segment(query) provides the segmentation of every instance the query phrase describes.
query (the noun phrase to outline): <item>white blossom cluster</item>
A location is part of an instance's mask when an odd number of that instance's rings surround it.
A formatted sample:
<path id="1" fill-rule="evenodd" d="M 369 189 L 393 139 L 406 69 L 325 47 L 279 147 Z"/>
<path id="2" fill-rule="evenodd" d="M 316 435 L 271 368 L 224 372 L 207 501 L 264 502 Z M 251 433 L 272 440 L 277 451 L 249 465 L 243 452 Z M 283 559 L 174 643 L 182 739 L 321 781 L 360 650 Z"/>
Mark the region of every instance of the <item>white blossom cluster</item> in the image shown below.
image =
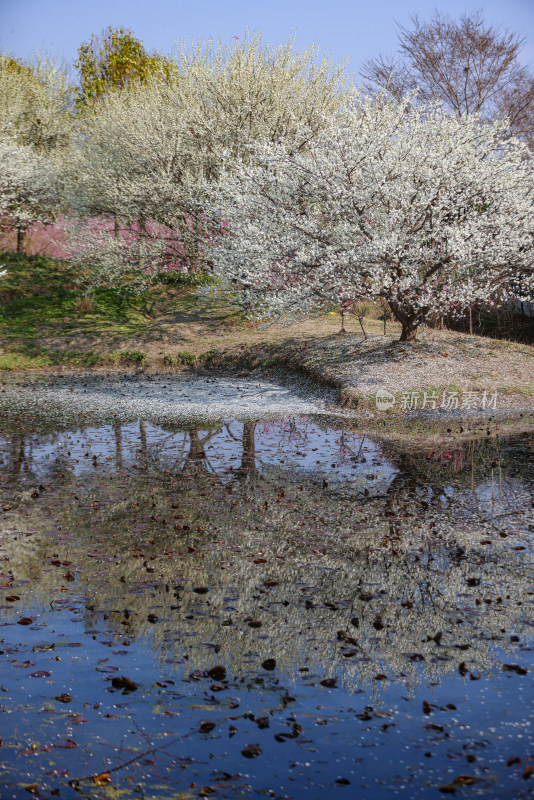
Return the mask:
<path id="1" fill-rule="evenodd" d="M 534 201 L 532 163 L 528 160 L 526 147 L 518 140 L 502 141 L 505 122 L 484 123 L 476 116 L 459 119 L 448 115 L 438 103 L 423 107 L 416 106 L 408 96 L 400 103 L 384 95 L 374 98 L 358 94 L 335 118 L 325 119 L 322 130 L 301 150 L 294 150 L 283 141 L 254 143 L 252 158 L 235 160 L 212 194 L 212 214 L 226 222 L 231 234 L 213 243 L 212 256 L 217 272 L 240 291 L 253 316 L 267 317 L 294 316 L 365 298 L 386 300 L 408 335 L 432 312 L 449 312 L 478 300 L 503 300 L 519 282 L 526 300 L 534 293 Z"/>
<path id="2" fill-rule="evenodd" d="M 0 221 L 4 224 L 9 224 L 23 230 L 36 222 L 48 223 L 53 220 L 57 201 L 57 187 L 56 174 L 51 159 L 39 153 L 30 145 L 22 145 L 7 136 L 0 137 Z"/>

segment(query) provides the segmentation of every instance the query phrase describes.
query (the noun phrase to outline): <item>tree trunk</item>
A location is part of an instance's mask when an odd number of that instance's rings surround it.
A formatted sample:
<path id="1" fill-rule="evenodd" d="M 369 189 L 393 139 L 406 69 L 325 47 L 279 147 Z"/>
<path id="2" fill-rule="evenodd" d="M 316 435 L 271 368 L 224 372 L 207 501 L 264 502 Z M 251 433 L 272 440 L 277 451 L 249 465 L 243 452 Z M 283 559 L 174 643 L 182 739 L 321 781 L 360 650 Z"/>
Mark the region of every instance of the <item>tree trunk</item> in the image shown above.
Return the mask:
<path id="1" fill-rule="evenodd" d="M 416 335 L 418 326 L 417 324 L 413 325 L 408 323 L 401 322 L 402 326 L 402 330 L 400 338 L 400 342 L 410 342 L 416 340 Z"/>
<path id="2" fill-rule="evenodd" d="M 410 309 L 408 309 L 393 301 L 389 301 L 389 305 L 394 316 L 400 323 L 402 327 L 400 339 L 401 342 L 408 342 L 415 341 L 417 332 L 421 319 L 417 313 Z"/>
<path id="3" fill-rule="evenodd" d="M 19 226 L 17 229 L 17 253 L 24 253 L 24 246 L 25 230 Z"/>

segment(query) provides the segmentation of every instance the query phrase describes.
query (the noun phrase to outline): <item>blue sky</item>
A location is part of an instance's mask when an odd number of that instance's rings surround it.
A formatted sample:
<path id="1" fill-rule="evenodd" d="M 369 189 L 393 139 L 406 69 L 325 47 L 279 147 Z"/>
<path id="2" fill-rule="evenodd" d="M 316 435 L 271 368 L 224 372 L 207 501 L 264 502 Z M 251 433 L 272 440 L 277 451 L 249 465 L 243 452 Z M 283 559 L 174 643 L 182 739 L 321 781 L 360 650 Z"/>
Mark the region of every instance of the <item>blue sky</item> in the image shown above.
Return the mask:
<path id="1" fill-rule="evenodd" d="M 528 40 L 522 60 L 534 69 L 534 0 L 487 0 L 483 2 L 460 0 L 447 0 L 440 5 L 432 0 L 260 0 L 150 0 L 17 0 L 0 0 L 0 47 L 18 56 L 28 56 L 33 50 L 54 49 L 69 63 L 75 58 L 78 44 L 108 26 L 131 28 L 146 48 L 169 52 L 177 39 L 195 40 L 201 37 L 219 37 L 231 44 L 234 36 L 242 37 L 246 28 L 263 32 L 265 40 L 276 43 L 288 36 L 292 29 L 296 30 L 298 47 L 303 46 L 315 39 L 338 61 L 350 56 L 351 69 L 356 72 L 362 61 L 379 53 L 392 53 L 396 48 L 395 20 L 405 25 L 414 12 L 424 19 L 430 17 L 436 7 L 454 16 L 481 8 L 486 20 L 526 36 Z"/>

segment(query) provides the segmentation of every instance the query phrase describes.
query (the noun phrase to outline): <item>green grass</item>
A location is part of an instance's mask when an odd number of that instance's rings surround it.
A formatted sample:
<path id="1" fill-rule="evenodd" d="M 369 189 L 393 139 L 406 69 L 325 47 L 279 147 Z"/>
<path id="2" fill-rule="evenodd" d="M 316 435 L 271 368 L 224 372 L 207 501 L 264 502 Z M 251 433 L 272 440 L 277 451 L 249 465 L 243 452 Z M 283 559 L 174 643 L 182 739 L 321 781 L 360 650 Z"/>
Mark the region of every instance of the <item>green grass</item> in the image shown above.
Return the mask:
<path id="1" fill-rule="evenodd" d="M 13 371 L 31 369 L 37 369 L 47 367 L 51 365 L 51 361 L 48 354 L 40 354 L 34 356 L 16 352 L 3 354 L 0 354 L 0 371 Z"/>
<path id="2" fill-rule="evenodd" d="M 155 298 L 152 291 L 136 293 L 126 287 L 118 291 L 98 287 L 88 296 L 85 285 L 85 276 L 73 270 L 68 264 L 44 257 L 2 253 L 0 257 L 0 265 L 7 270 L 7 274 L 0 278 L 0 335 L 8 339 L 31 340 L 48 327 L 58 334 L 68 334 L 75 331 L 92 329 L 96 333 L 112 330 L 116 333 L 128 333 L 145 325 Z"/>
<path id="3" fill-rule="evenodd" d="M 44 257 L 10 253 L 0 253 L 0 269 L 5 269 L 8 273 L 0 278 L 0 338 L 18 349 L 40 343 L 53 336 L 54 344 L 75 344 L 77 337 L 112 344 L 113 339 L 135 337 L 151 330 L 164 315 L 170 315 L 167 321 L 173 322 L 173 315 L 191 319 L 208 316 L 213 312 L 221 314 L 223 310 L 196 296 L 194 287 L 216 283 L 214 276 L 201 274 L 197 275 L 169 274 L 157 276 L 147 289 L 140 292 L 127 284 L 118 289 L 96 288 L 89 292 L 87 286 L 87 273 L 64 262 Z"/>
<path id="4" fill-rule="evenodd" d="M 508 386 L 500 387 L 499 391 L 504 394 L 518 394 L 522 395 L 526 397 L 532 397 L 534 394 L 534 390 L 532 386 L 528 385 L 512 385 Z"/>
<path id="5" fill-rule="evenodd" d="M 17 350 L 5 353 L 0 353 L 0 371 L 13 371 L 31 369 L 39 369 L 57 366 L 75 367 L 79 368 L 110 365 L 117 366 L 142 366 L 145 362 L 147 357 L 145 353 L 138 351 L 114 351 L 110 353 L 100 354 L 92 351 L 84 352 L 59 352 L 36 348 L 28 348 L 24 350 Z"/>

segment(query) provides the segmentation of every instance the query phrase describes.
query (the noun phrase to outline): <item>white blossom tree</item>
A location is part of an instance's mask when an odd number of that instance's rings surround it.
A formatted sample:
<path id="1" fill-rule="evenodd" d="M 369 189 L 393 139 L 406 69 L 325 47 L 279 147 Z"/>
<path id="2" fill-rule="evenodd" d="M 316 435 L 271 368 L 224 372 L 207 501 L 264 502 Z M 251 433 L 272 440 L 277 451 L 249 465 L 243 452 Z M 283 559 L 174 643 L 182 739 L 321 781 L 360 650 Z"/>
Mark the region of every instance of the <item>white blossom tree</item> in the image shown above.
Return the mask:
<path id="1" fill-rule="evenodd" d="M 323 115 L 333 113 L 346 100 L 344 65 L 334 65 L 328 57 L 318 59 L 315 45 L 302 52 L 294 51 L 294 37 L 276 47 L 265 47 L 257 34 L 230 48 L 210 40 L 189 48 L 181 47 L 176 57 L 159 76 L 155 71 L 148 82 L 103 95 L 81 120 L 68 171 L 72 207 L 79 218 L 103 215 L 112 223 L 105 229 L 83 225 L 74 231 L 74 248 L 95 266 L 100 280 L 118 281 L 122 270 L 159 270 L 179 265 L 193 272 L 207 267 L 206 241 L 221 232 L 217 220 L 209 224 L 203 210 L 204 186 L 217 179 L 228 155 L 245 154 L 249 143 L 262 136 L 275 142 L 282 135 L 294 148 L 307 144 L 298 138 L 304 120 L 308 139 L 323 123 Z"/>
<path id="2" fill-rule="evenodd" d="M 66 70 L 54 55 L 38 52 L 28 62 L 0 52 L 0 133 L 14 139 L 20 144 L 33 146 L 40 152 L 51 152 L 68 146 L 72 127 L 71 94 Z"/>
<path id="3" fill-rule="evenodd" d="M 297 316 L 365 298 L 386 301 L 402 327 L 401 341 L 415 340 L 417 328 L 430 314 L 463 308 L 475 300 L 504 301 L 513 286 L 520 282 L 526 299 L 534 291 L 534 195 L 532 164 L 528 162 L 526 146 L 517 140 L 501 141 L 506 122 L 483 123 L 476 115 L 459 118 L 447 114 L 439 103 L 421 106 L 408 97 L 399 102 L 384 95 L 375 98 L 356 94 L 347 108 L 326 123 L 304 151 L 296 151 L 283 141 L 255 144 L 252 158 L 241 159 L 226 173 L 213 194 L 212 213 L 227 222 L 229 233 L 211 247 L 216 271 L 238 290 L 252 315 L 269 318 Z"/>
<path id="4" fill-rule="evenodd" d="M 4 136 L 0 140 L 0 224 L 16 230 L 17 236 L 17 252 L 23 252 L 24 237 L 28 228 L 36 222 L 47 224 L 53 221 L 59 202 L 59 194 L 57 188 L 57 174 L 51 158 L 37 152 L 33 146 L 19 144 L 12 139 Z"/>

